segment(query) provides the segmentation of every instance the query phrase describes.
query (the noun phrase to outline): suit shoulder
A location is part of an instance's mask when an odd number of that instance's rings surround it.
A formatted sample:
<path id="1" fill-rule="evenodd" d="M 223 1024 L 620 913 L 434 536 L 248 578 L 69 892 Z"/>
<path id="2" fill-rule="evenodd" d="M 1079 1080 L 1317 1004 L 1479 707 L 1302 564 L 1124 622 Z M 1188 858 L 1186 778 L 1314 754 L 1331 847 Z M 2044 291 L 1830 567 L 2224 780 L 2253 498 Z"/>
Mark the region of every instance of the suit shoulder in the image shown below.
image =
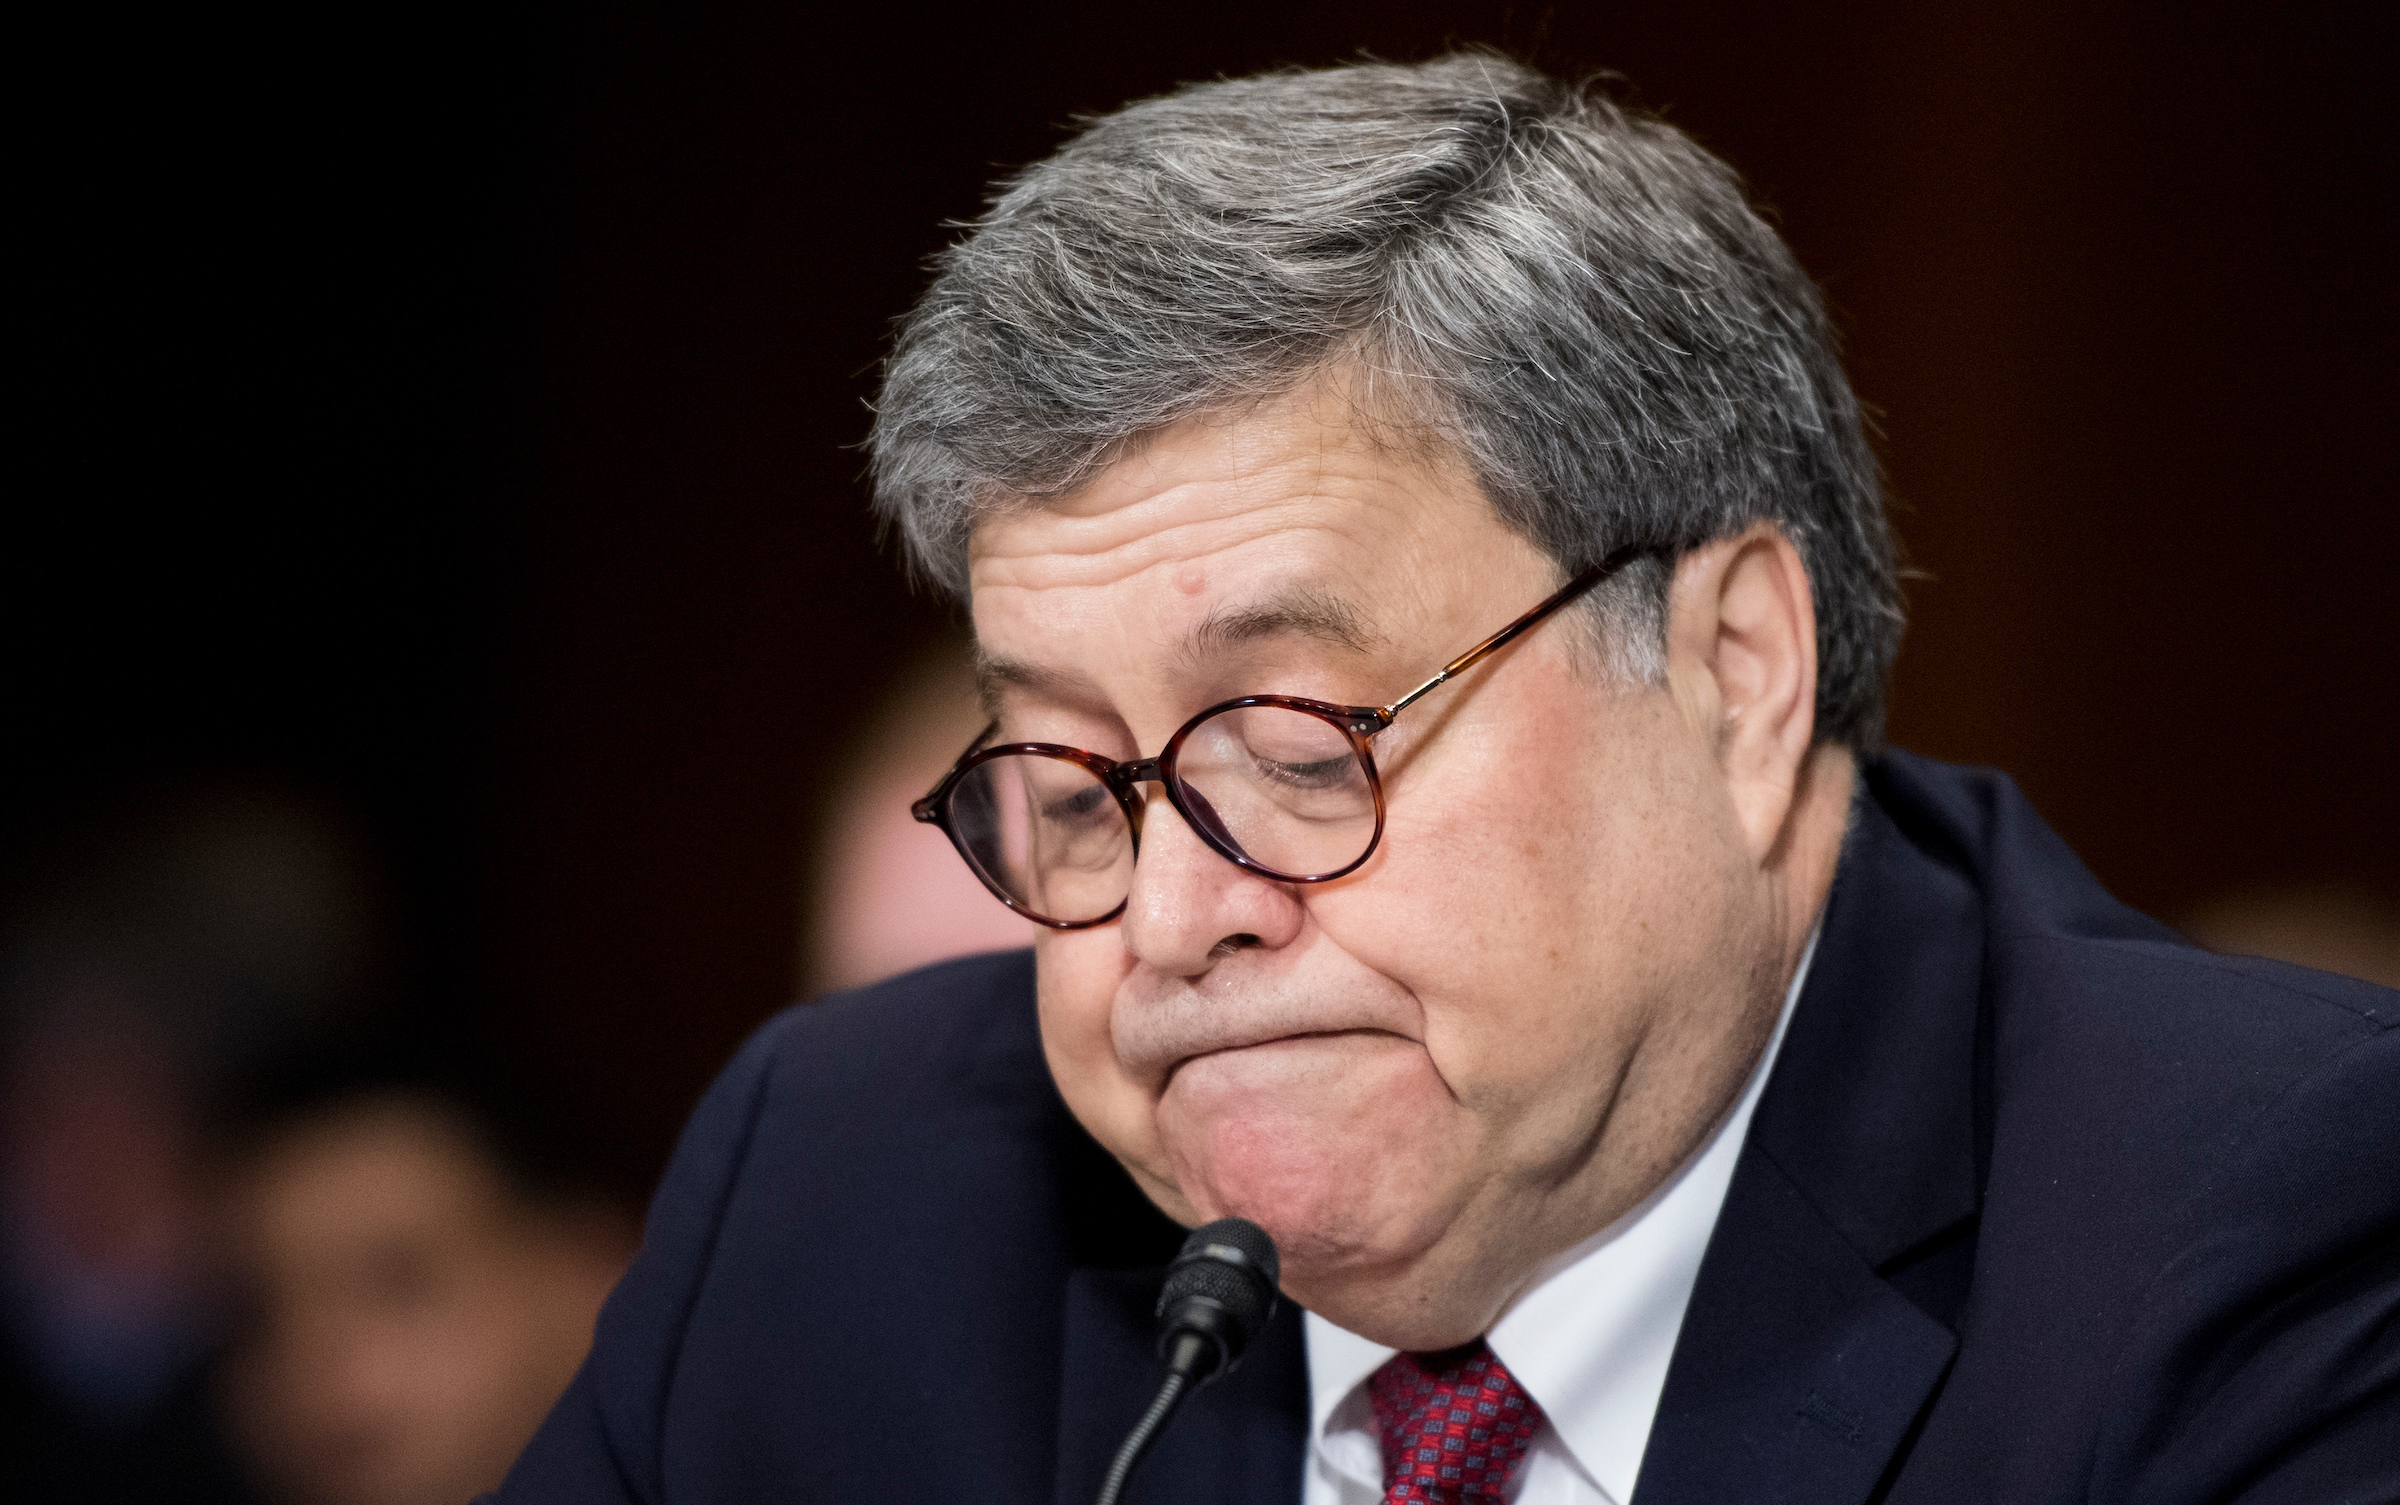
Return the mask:
<path id="1" fill-rule="evenodd" d="M 1067 1113 L 1042 1063 L 1028 954 L 970 957 L 782 1011 L 755 1033 L 696 1110 L 654 1202 L 642 1250 L 601 1316 L 582 1391 L 598 1421 L 583 1451 L 603 1455 L 639 1499 L 740 1497 L 756 1477 L 755 1449 L 720 1445 L 728 1436 L 770 1437 L 769 1454 L 805 1435 L 790 1419 L 856 1414 L 860 1397 L 945 1395 L 965 1375 L 1013 1372 L 1057 1337 L 1065 1272 L 1109 1240 L 1158 1242 L 1161 1219 Z M 1008 1447 L 1050 1432 L 1013 1429 Z"/>
<path id="2" fill-rule="evenodd" d="M 2154 1054 L 2173 1066 L 2152 1088 L 2206 1090 L 2209 1061 L 2227 1062 L 2251 1083 L 2302 1068 L 2400 1020 L 2400 995 L 2362 981 L 2266 961 L 2210 954 L 2114 898 L 2040 818 L 2010 780 L 1993 770 L 1953 767 L 1892 750 L 1868 765 L 1865 782 L 1877 806 L 1917 857 L 1950 880 L 1972 889 L 1982 935 L 1983 963 L 2004 1050 L 2012 1038 L 2033 1058 L 2054 1051 L 2092 1060 L 2094 1082 L 2104 1080 L 2103 1065 L 2133 1067 Z"/>
<path id="3" fill-rule="evenodd" d="M 2001 1019 L 2002 1034 L 2026 1045 L 2036 1036 L 2057 1049 L 2086 1053 L 2119 1070 L 2159 1072 L 2152 1084 L 2163 1096 L 2205 1091 L 2215 1081 L 2237 1098 L 2257 1100 L 2364 1041 L 2389 1033 L 2400 1020 L 2400 994 L 2364 981 L 2260 959 L 2217 955 L 2178 940 L 2080 935 L 2051 931 L 1992 936 L 1990 966 L 2009 1013 Z"/>
<path id="4" fill-rule="evenodd" d="M 906 1027 L 945 1026 L 952 1021 L 1009 1010 L 1031 1001 L 1034 979 L 1032 951 L 1014 950 L 978 954 L 939 962 L 861 986 L 788 1007 L 765 1027 L 838 1033 L 871 1028 L 881 1032 L 896 1024 Z"/>
<path id="5" fill-rule="evenodd" d="M 930 967 L 873 986 L 785 1009 L 756 1030 L 703 1096 L 687 1123 L 650 1206 L 642 1250 L 601 1327 L 614 1341 L 595 1357 L 620 1370 L 628 1350 L 642 1355 L 633 1367 L 654 1377 L 717 1250 L 722 1231 L 746 1198 L 772 1197 L 795 1165 L 808 1165 L 825 1143 L 876 1146 L 901 1128 L 919 1134 L 957 1108 L 958 1083 L 980 1083 L 985 1100 L 1030 1102 L 1038 1113 L 1056 1098 L 1041 1067 L 1032 1011 L 1030 957 L 1017 953 L 974 957 Z M 642 1390 L 640 1377 L 608 1387 L 612 1395 Z"/>
<path id="6" fill-rule="evenodd" d="M 2108 1384 L 2115 1396 L 2095 1459 L 2094 1497 L 2163 1497 L 2162 1480 L 2178 1480 L 2181 1498 L 2339 1498 L 2371 1475 L 2395 1482 L 2389 1446 L 2367 1440 L 2391 1426 L 2400 1361 L 2400 1186 L 2382 1127 L 2400 1121 L 2400 1032 L 2391 1027 L 2400 995 L 2370 985 L 2263 962 L 2207 957 L 2201 970 L 2244 1003 L 2255 1081 L 2201 1135 L 2183 1196 L 2160 1226 L 2154 1270 L 2132 1306 Z"/>
<path id="7" fill-rule="evenodd" d="M 787 1008 L 762 1026 L 744 1055 L 757 1054 L 757 1068 L 774 1081 L 778 1099 L 796 1097 L 828 1111 L 922 1116 L 1007 1106 L 1048 1108 L 1054 1097 L 1039 1044 L 1031 953 L 1018 951 L 973 956 L 928 966 L 890 979 Z"/>
<path id="8" fill-rule="evenodd" d="M 2400 1218 L 2400 1191 L 2379 1136 L 2361 1129 L 2400 1119 L 2400 995 L 2365 982 L 2261 960 L 2218 956 L 2178 942 L 2049 933 L 1995 937 L 1992 942 L 1994 1117 L 1985 1245 L 1995 1255 L 2030 1237 L 2016 1253 L 2042 1268 L 2053 1299 L 2065 1286 L 2089 1289 L 2091 1309 L 2148 1307 L 2152 1335 L 2202 1323 L 2195 1311 L 2164 1322 L 2166 1307 L 2206 1305 L 2226 1312 L 2306 1282 L 2311 1266 L 2342 1259 L 2376 1228 L 2387 1238 Z"/>

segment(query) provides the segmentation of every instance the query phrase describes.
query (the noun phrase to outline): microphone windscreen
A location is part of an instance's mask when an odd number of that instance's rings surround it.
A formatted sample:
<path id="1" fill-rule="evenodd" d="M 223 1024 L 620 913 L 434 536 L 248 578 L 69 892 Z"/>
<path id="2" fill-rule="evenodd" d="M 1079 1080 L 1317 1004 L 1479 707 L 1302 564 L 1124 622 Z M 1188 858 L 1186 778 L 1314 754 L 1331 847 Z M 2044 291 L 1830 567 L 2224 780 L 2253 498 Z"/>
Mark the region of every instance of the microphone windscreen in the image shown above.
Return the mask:
<path id="1" fill-rule="evenodd" d="M 1279 1257 L 1273 1240 L 1260 1226 L 1246 1219 L 1233 1217 L 1218 1220 L 1195 1229 L 1187 1238 L 1178 1254 L 1178 1262 L 1218 1247 L 1231 1250 L 1239 1259 L 1225 1262 L 1245 1263 L 1259 1271 L 1271 1288 L 1279 1281 Z M 1226 1259 L 1221 1252 L 1213 1257 Z"/>
<path id="2" fill-rule="evenodd" d="M 1275 1306 L 1279 1261 L 1272 1239 L 1253 1222 L 1231 1217 L 1202 1226 L 1190 1235 L 1168 1270 L 1156 1311 L 1171 1326 L 1194 1298 L 1214 1305 L 1222 1315 L 1205 1325 L 1217 1332 L 1228 1361 L 1238 1358 L 1249 1338 L 1262 1329 Z"/>

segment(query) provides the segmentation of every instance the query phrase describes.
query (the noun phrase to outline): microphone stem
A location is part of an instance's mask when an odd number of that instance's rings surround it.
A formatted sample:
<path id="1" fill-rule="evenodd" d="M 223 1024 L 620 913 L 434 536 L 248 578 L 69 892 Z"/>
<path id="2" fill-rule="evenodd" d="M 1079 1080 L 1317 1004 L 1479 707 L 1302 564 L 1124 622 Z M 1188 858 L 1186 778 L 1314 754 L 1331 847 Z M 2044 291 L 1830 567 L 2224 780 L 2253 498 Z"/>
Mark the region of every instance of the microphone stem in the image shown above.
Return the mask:
<path id="1" fill-rule="evenodd" d="M 1112 1463 L 1097 1497 L 1096 1505 L 1117 1505 L 1120 1494 L 1132 1472 L 1191 1387 L 1191 1377 L 1178 1369 L 1168 1373 L 1146 1412 L 1127 1435 Z"/>

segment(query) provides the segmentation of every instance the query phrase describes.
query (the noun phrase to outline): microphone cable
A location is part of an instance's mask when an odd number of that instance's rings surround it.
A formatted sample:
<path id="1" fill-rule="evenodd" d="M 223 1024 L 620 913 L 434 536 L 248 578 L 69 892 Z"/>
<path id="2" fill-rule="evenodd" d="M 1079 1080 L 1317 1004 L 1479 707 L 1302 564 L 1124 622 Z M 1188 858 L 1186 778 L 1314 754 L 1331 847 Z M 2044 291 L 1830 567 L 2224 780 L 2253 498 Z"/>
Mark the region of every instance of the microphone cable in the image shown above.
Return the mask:
<path id="1" fill-rule="evenodd" d="M 1188 1395 L 1210 1379 L 1236 1368 L 1251 1339 L 1265 1327 L 1275 1311 L 1279 1261 L 1272 1239 L 1256 1223 L 1230 1217 L 1202 1226 L 1190 1235 L 1169 1267 L 1156 1310 L 1159 1352 L 1166 1371 L 1159 1391 L 1121 1444 L 1104 1479 L 1095 1505 L 1115 1505 L 1135 1468 Z"/>

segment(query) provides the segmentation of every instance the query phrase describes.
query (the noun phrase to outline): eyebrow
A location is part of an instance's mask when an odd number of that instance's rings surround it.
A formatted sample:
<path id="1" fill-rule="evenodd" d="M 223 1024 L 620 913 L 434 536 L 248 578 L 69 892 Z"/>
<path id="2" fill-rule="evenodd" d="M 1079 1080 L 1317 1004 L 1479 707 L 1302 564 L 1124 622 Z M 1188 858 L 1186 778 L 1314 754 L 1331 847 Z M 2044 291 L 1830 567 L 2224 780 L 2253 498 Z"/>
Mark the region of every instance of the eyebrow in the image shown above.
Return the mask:
<path id="1" fill-rule="evenodd" d="M 1279 636 L 1300 636 L 1322 641 L 1352 653 L 1367 654 L 1380 639 L 1357 610 L 1339 597 L 1303 588 L 1245 606 L 1215 609 L 1196 627 L 1177 652 L 1186 667 L 1196 666 L 1211 656 L 1253 641 Z M 974 668 L 980 699 L 986 714 L 997 715 L 1000 693 L 1010 688 L 1027 690 L 1051 700 L 1096 701 L 1104 698 L 1097 682 L 1083 673 L 999 656 L 977 647 Z"/>
<path id="2" fill-rule="evenodd" d="M 1009 687 L 1025 689 L 1054 700 L 1095 700 L 1101 697 L 1097 683 L 1081 672 L 1064 670 L 993 655 L 978 645 L 974 657 L 974 672 L 980 704 L 986 716 L 998 715 L 1000 694 Z"/>
<path id="3" fill-rule="evenodd" d="M 1269 637 L 1290 635 L 1312 638 L 1360 655 L 1369 652 L 1379 639 L 1360 612 L 1343 599 L 1317 590 L 1297 589 L 1256 604 L 1214 610 L 1193 632 L 1181 651 L 1186 663 L 1195 663 L 1230 648 Z"/>

